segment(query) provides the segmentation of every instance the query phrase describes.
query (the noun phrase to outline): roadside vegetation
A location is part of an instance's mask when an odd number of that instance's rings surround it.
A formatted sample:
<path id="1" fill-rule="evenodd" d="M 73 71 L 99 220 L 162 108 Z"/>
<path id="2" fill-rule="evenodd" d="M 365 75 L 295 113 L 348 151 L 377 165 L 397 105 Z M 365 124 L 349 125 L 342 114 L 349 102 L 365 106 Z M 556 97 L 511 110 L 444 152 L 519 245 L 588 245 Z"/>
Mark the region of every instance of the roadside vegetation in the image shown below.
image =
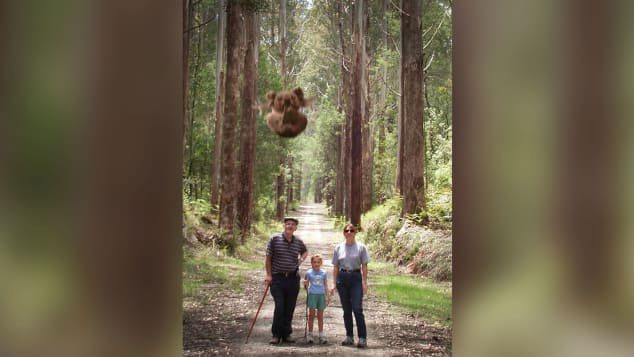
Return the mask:
<path id="1" fill-rule="evenodd" d="M 279 224 L 273 221 L 257 224 L 252 238 L 247 241 L 245 245 L 237 247 L 234 255 L 229 254 L 229 243 L 223 240 L 216 225 L 209 216 L 210 208 L 208 203 L 202 200 L 186 202 L 183 208 L 184 223 L 183 228 L 183 234 L 187 243 L 183 245 L 182 293 L 184 298 L 193 300 L 199 303 L 205 303 L 205 296 L 216 289 L 240 290 L 249 272 L 262 268 L 263 262 L 261 258 L 254 255 L 258 248 L 264 245 L 267 235 L 259 232 L 269 232 L 274 230 Z"/>
<path id="2" fill-rule="evenodd" d="M 434 204 L 432 209 L 418 217 L 400 218 L 401 200 L 395 197 L 367 212 L 362 218 L 363 226 L 359 239 L 368 245 L 374 260 L 369 266 L 373 279 L 373 290 L 388 301 L 439 325 L 451 328 L 452 300 L 451 288 L 452 266 L 451 222 L 447 218 L 450 206 Z M 428 223 L 425 227 L 419 220 L 424 215 Z"/>
<path id="3" fill-rule="evenodd" d="M 392 199 L 370 211 L 364 216 L 365 228 L 357 237 L 371 248 L 373 262 L 369 265 L 371 277 L 371 289 L 379 297 L 423 318 L 431 323 L 451 328 L 451 238 L 447 230 L 426 231 L 420 226 L 399 218 L 400 200 Z M 258 249 L 265 245 L 268 233 L 279 229 L 279 223 L 272 221 L 257 224 L 253 237 L 243 246 L 238 247 L 234 256 L 228 255 L 228 245 L 221 239 L 215 224 L 210 221 L 208 204 L 203 201 L 194 201 L 184 205 L 184 236 L 189 237 L 183 248 L 183 298 L 205 304 L 209 294 L 216 290 L 229 289 L 238 292 L 249 273 L 262 267 L 262 256 L 255 256 Z M 337 226 L 344 223 L 336 221 Z"/>
<path id="4" fill-rule="evenodd" d="M 371 288 L 374 293 L 391 303 L 401 307 L 410 312 L 416 314 L 430 323 L 446 327 L 452 327 L 452 305 L 451 284 L 447 282 L 436 282 L 428 278 L 412 275 L 399 273 L 396 267 L 393 263 L 374 260 L 369 266 L 371 278 Z"/>

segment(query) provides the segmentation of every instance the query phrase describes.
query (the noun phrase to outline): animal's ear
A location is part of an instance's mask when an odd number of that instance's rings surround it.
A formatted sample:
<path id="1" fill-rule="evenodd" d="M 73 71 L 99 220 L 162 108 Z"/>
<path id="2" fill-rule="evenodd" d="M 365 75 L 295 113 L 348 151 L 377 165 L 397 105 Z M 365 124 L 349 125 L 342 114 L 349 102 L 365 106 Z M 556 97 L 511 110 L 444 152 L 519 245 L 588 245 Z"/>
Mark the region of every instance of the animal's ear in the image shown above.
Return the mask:
<path id="1" fill-rule="evenodd" d="M 298 87 L 299 88 L 294 89 L 293 92 L 296 96 L 298 99 L 300 108 L 301 107 L 307 107 L 311 106 L 314 101 L 314 98 L 305 98 L 302 89 Z"/>
<path id="2" fill-rule="evenodd" d="M 293 92 L 296 96 L 301 104 L 304 100 L 304 95 L 302 89 L 298 87 L 299 88 L 294 89 Z"/>

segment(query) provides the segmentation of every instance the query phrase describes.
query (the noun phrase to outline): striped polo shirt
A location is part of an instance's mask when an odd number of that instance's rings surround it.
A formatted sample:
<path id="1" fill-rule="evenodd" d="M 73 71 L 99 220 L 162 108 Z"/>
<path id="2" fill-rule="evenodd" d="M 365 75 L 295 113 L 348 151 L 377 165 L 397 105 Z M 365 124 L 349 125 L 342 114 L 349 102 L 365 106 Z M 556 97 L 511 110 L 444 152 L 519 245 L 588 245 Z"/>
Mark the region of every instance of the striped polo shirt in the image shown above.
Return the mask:
<path id="1" fill-rule="evenodd" d="M 271 270 L 272 274 L 279 273 L 294 272 L 298 266 L 298 259 L 307 249 L 303 241 L 294 235 L 289 243 L 284 237 L 282 232 L 271 237 L 266 248 L 266 255 L 271 257 Z"/>

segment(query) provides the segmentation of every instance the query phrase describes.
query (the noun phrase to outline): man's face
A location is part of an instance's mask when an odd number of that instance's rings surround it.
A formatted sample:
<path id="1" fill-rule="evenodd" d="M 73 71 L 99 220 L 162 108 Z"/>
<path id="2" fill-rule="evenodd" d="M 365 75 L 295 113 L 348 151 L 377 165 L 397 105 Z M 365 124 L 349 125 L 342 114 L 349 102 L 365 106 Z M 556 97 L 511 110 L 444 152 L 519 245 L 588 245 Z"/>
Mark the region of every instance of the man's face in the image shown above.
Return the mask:
<path id="1" fill-rule="evenodd" d="M 285 229 L 285 233 L 289 234 L 293 234 L 296 230 L 297 228 L 297 224 L 292 220 L 287 220 L 284 224 Z"/>

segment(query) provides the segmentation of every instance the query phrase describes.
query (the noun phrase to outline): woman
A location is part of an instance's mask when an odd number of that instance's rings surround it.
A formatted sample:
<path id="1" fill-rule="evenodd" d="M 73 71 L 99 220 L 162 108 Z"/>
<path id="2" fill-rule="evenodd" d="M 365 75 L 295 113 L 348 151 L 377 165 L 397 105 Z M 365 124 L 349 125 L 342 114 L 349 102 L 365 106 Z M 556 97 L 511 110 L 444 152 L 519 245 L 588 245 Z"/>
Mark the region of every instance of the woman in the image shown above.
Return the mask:
<path id="1" fill-rule="evenodd" d="M 367 344 L 367 334 L 362 305 L 363 294 L 367 294 L 367 283 L 369 255 L 365 245 L 355 241 L 356 228 L 353 224 L 349 223 L 344 226 L 344 232 L 345 242 L 340 243 L 334 250 L 332 262 L 333 266 L 333 270 L 332 275 L 335 282 L 334 286 L 330 291 L 331 295 L 336 290 L 338 291 L 344 314 L 343 315 L 346 332 L 346 338 L 341 344 L 345 346 L 354 345 L 352 313 L 354 313 L 359 338 L 357 347 L 361 348 L 365 348 Z"/>

